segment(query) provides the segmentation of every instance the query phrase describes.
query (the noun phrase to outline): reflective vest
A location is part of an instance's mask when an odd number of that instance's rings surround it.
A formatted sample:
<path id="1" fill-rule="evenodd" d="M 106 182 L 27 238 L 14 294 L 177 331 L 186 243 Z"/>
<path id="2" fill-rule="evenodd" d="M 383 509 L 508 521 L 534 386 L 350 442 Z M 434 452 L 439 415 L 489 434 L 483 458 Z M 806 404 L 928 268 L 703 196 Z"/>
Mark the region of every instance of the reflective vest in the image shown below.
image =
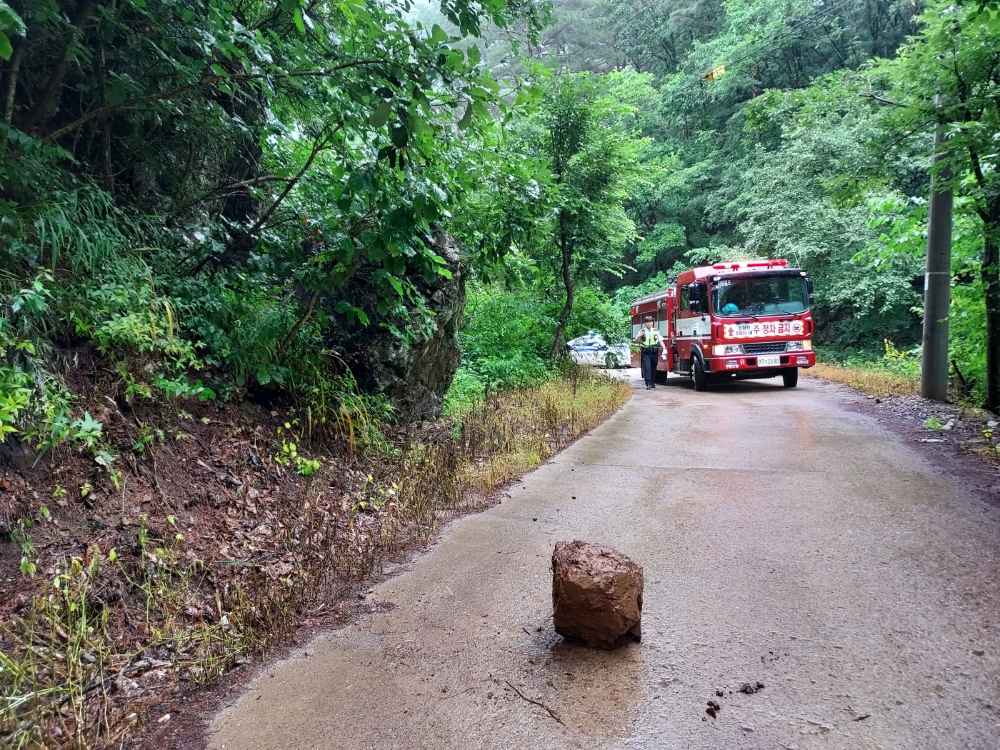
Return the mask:
<path id="1" fill-rule="evenodd" d="M 655 346 L 659 343 L 660 335 L 658 330 L 654 328 L 650 329 L 643 328 L 643 340 L 644 346 L 650 347 L 651 346 Z"/>

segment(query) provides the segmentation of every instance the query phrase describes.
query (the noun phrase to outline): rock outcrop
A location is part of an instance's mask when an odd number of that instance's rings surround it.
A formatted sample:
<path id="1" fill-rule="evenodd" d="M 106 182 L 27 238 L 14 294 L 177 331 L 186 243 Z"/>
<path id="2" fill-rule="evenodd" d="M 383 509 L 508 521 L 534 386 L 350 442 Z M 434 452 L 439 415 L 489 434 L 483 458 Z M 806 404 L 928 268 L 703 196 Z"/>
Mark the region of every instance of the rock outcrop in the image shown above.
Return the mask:
<path id="1" fill-rule="evenodd" d="M 612 648 L 623 635 L 630 634 L 638 641 L 641 636 L 641 616 L 643 597 L 643 569 L 622 553 L 603 545 L 579 541 L 557 543 L 552 557 L 553 581 L 553 618 L 556 631 L 565 637 L 583 641 L 592 647 Z"/>
<path id="2" fill-rule="evenodd" d="M 408 345 L 389 347 L 381 351 L 381 390 L 389 396 L 395 406 L 412 419 L 433 418 L 439 414 L 447 391 L 461 362 L 461 350 L 458 336 L 466 302 L 465 279 L 461 265 L 461 252 L 456 239 L 445 233 L 435 236 L 435 252 L 446 260 L 451 277 L 437 276 L 431 283 L 417 282 L 429 309 L 434 312 L 433 330 L 427 335 L 414 335 Z"/>
<path id="3" fill-rule="evenodd" d="M 442 231 L 433 238 L 433 251 L 445 260 L 450 276 L 439 275 L 428 281 L 422 277 L 409 277 L 423 299 L 424 305 L 433 315 L 424 318 L 419 325 L 413 324 L 423 313 L 414 309 L 410 323 L 380 316 L 371 300 L 377 296 L 357 278 L 345 298 L 351 303 L 365 308 L 372 323 L 365 329 L 331 341 L 332 346 L 346 352 L 350 367 L 364 391 L 384 393 L 404 417 L 410 420 L 433 418 L 439 414 L 447 391 L 461 362 L 461 352 L 458 336 L 466 302 L 465 278 L 459 245 L 453 237 Z M 405 328 L 405 338 L 392 334 L 387 328 Z M 331 298 L 327 303 L 331 309 L 339 298 Z"/>

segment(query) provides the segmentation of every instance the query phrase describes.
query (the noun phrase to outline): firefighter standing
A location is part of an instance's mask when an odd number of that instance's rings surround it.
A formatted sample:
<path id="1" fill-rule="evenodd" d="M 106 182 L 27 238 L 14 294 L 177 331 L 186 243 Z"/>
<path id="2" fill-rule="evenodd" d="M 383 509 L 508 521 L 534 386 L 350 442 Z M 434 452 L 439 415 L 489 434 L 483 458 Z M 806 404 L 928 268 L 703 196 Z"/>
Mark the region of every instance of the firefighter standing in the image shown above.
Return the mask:
<path id="1" fill-rule="evenodd" d="M 641 347 L 641 370 L 646 385 L 646 389 L 655 388 L 655 377 L 657 362 L 657 357 L 662 353 L 665 357 L 666 349 L 666 344 L 659 331 L 654 326 L 654 322 L 652 316 L 644 316 L 644 327 L 632 341 Z"/>

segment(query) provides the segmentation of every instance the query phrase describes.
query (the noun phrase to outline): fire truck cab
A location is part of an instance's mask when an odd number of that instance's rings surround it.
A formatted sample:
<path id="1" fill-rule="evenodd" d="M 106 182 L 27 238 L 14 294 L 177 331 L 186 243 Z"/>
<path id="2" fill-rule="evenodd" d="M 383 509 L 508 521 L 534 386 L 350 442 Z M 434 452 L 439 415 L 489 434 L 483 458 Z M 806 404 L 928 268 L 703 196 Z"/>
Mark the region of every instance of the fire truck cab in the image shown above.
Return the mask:
<path id="1" fill-rule="evenodd" d="M 802 269 L 789 268 L 786 260 L 744 260 L 721 263 L 685 271 L 667 288 L 631 302 L 633 340 L 637 336 L 646 316 L 651 314 L 667 346 L 667 359 L 658 358 L 657 379 L 662 382 L 670 372 L 691 377 L 696 391 L 704 391 L 710 383 L 737 379 L 782 377 L 785 387 L 795 387 L 799 370 L 816 364 L 810 341 L 815 327 L 810 312 L 811 280 Z M 639 353 L 632 352 L 632 366 L 639 367 Z"/>

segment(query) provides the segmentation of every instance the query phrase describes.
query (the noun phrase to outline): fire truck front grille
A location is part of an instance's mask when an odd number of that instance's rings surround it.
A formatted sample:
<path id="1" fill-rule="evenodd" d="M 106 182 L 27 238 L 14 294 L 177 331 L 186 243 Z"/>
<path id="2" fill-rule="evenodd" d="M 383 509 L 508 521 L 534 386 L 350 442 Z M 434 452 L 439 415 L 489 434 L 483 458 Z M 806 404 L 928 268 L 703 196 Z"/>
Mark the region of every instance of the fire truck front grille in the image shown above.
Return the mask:
<path id="1" fill-rule="evenodd" d="M 743 345 L 744 353 L 748 355 L 755 355 L 781 353 L 786 352 L 786 342 L 768 342 L 766 343 L 749 343 Z"/>

